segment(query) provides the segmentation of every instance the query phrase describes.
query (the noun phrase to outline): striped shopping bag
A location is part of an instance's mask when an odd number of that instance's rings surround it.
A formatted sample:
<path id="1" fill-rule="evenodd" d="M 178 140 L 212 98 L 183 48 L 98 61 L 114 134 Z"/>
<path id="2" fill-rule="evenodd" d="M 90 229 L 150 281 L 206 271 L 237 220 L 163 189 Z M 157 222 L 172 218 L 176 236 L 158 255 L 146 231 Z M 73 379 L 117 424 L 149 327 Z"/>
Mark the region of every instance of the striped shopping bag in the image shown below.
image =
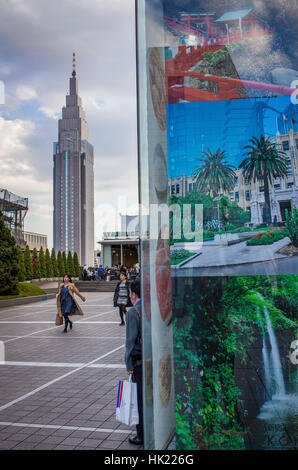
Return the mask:
<path id="1" fill-rule="evenodd" d="M 116 412 L 116 421 L 118 421 L 129 426 L 134 425 L 139 423 L 138 407 L 137 396 L 137 384 L 132 382 L 130 375 L 128 381 L 124 380 L 120 381 L 119 380 Z"/>

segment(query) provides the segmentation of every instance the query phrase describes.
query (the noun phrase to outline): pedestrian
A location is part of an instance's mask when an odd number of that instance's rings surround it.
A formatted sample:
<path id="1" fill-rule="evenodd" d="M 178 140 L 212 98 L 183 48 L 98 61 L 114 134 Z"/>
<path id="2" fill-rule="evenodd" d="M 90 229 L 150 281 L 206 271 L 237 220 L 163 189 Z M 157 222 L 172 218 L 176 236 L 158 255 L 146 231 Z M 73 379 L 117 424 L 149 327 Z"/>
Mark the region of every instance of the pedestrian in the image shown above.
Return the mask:
<path id="1" fill-rule="evenodd" d="M 98 268 L 98 277 L 102 280 L 104 279 L 105 271 L 103 267 L 102 266 L 101 264 Z"/>
<path id="2" fill-rule="evenodd" d="M 74 294 L 78 295 L 85 303 L 86 299 L 78 290 L 73 283 L 70 274 L 65 274 L 63 278 L 63 283 L 60 284 L 57 299 L 57 310 L 59 316 L 63 316 L 65 321 L 65 325 L 63 333 L 67 332 L 68 323 L 70 325 L 70 329 L 72 329 L 73 325 L 68 316 L 77 314 L 79 315 L 83 315 L 83 312 L 76 300 Z"/>
<path id="3" fill-rule="evenodd" d="M 106 265 L 104 272 L 105 272 L 104 277 L 104 278 L 106 281 L 110 281 L 110 277 L 111 271 L 109 267 L 107 266 Z"/>
<path id="4" fill-rule="evenodd" d="M 142 392 L 142 339 L 141 316 L 140 280 L 134 280 L 130 286 L 130 299 L 133 306 L 127 311 L 126 318 L 126 339 L 125 362 L 128 375 L 132 375 L 132 381 L 137 383 L 137 395 L 139 419 L 139 424 L 135 426 L 137 434 L 133 437 L 129 439 L 129 443 L 137 445 L 143 445 L 143 415 Z"/>
<path id="5" fill-rule="evenodd" d="M 88 278 L 88 266 L 85 264 L 83 268 L 83 279 L 85 282 Z"/>
<path id="6" fill-rule="evenodd" d="M 119 324 L 120 326 L 125 325 L 124 318 L 124 314 L 126 314 L 126 307 L 132 305 L 130 301 L 129 292 L 129 284 L 127 280 L 127 275 L 126 271 L 121 271 L 120 274 L 120 280 L 117 284 L 114 294 L 114 298 L 113 301 L 114 307 L 119 307 L 119 312 L 121 323 Z"/>

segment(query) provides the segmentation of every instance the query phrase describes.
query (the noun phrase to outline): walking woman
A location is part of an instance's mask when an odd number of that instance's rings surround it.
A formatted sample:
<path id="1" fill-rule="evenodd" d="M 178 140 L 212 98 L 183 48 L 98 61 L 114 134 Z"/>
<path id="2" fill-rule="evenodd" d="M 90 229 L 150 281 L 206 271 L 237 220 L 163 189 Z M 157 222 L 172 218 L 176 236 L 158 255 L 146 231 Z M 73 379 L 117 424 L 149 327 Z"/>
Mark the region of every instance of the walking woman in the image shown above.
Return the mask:
<path id="1" fill-rule="evenodd" d="M 125 325 L 124 318 L 124 314 L 126 314 L 126 307 L 131 306 L 132 306 L 129 295 L 129 284 L 127 280 L 127 275 L 126 271 L 122 270 L 120 273 L 120 280 L 117 285 L 114 294 L 114 300 L 113 298 L 114 307 L 119 307 L 119 313 L 121 321 L 120 326 Z"/>
<path id="2" fill-rule="evenodd" d="M 65 325 L 63 333 L 67 332 L 68 323 L 70 326 L 71 330 L 73 326 L 72 320 L 71 322 L 68 315 L 83 315 L 83 312 L 76 300 L 74 294 L 78 295 L 84 302 L 86 301 L 85 297 L 80 293 L 73 283 L 70 274 L 65 274 L 63 279 L 63 283 L 59 286 L 59 290 L 57 298 L 57 310 L 60 317 L 63 315 L 65 321 Z"/>

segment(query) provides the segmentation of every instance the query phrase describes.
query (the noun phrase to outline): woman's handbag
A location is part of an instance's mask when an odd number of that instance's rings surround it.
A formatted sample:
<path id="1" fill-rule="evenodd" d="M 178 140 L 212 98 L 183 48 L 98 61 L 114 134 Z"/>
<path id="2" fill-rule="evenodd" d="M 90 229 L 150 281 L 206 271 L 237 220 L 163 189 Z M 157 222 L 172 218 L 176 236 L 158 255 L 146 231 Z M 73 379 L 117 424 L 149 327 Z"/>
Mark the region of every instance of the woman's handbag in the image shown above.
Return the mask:
<path id="1" fill-rule="evenodd" d="M 61 326 L 63 323 L 63 317 L 58 314 L 56 316 L 56 323 L 55 321 L 56 326 Z"/>

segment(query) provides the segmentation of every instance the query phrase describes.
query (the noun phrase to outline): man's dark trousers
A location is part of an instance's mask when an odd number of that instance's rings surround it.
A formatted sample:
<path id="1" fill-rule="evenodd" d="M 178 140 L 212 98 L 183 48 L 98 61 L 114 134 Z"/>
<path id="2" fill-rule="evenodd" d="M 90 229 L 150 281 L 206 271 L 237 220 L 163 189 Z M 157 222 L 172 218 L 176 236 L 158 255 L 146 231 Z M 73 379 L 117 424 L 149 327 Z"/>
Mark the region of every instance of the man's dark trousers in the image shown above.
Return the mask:
<path id="1" fill-rule="evenodd" d="M 142 440 L 143 440 L 144 433 L 143 428 L 143 412 L 142 393 L 142 365 L 134 366 L 132 378 L 133 382 L 137 383 L 137 391 L 138 407 L 139 419 L 139 423 L 136 427 L 138 437 Z"/>

